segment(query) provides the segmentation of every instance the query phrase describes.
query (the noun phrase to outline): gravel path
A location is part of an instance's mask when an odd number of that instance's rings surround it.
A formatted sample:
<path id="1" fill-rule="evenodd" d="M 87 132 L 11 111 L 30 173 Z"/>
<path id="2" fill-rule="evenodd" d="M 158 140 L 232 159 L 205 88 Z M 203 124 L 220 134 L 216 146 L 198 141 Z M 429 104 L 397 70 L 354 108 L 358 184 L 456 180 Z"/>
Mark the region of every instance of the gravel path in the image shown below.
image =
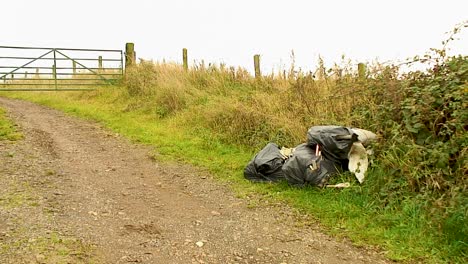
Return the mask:
<path id="1" fill-rule="evenodd" d="M 249 206 L 249 200 L 237 198 L 229 187 L 215 181 L 208 175 L 186 165 L 159 163 L 149 157 L 150 148 L 133 144 L 96 124 L 68 116 L 58 111 L 22 101 L 0 98 L 0 106 L 6 109 L 26 138 L 15 143 L 0 142 L 0 263 L 245 263 L 383 263 L 387 262 L 380 254 L 361 248 L 357 248 L 345 241 L 339 241 L 324 234 L 305 216 L 301 216 L 285 205 L 269 205 Z"/>

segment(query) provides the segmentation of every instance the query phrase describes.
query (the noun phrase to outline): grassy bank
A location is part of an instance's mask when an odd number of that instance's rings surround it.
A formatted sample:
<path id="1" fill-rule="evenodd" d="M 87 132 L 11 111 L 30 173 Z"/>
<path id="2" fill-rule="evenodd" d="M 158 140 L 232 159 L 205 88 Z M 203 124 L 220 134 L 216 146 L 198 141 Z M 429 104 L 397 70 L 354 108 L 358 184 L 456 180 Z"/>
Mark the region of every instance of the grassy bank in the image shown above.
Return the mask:
<path id="1" fill-rule="evenodd" d="M 219 180 L 229 182 L 239 195 L 248 199 L 253 196 L 252 204 L 275 201 L 284 201 L 314 216 L 329 233 L 350 238 L 356 245 L 370 245 L 382 249 L 390 259 L 406 261 L 419 261 L 431 263 L 450 262 L 464 263 L 467 259 L 468 232 L 467 165 L 467 93 L 468 57 L 447 58 L 440 51 L 429 70 L 402 73 L 397 65 L 369 65 L 367 76 L 359 76 L 353 65 L 347 62 L 326 69 L 320 61 L 315 72 L 303 73 L 291 67 L 290 71 L 254 79 L 244 70 L 211 65 L 198 65 L 186 72 L 180 65 L 143 62 L 128 70 L 125 82 L 120 86 L 89 92 L 2 93 L 2 95 L 30 100 L 62 110 L 71 114 L 97 121 L 134 141 L 155 146 L 155 159 L 183 161 L 208 170 Z M 243 179 L 243 168 L 256 152 L 269 141 L 292 147 L 304 141 L 307 129 L 312 125 L 331 124 L 360 127 L 378 133 L 381 139 L 374 145 L 375 155 L 365 183 L 361 186 L 347 173 L 332 179 L 333 182 L 351 181 L 354 186 L 344 190 L 310 188 L 296 189 L 285 184 L 253 184 Z"/>
<path id="2" fill-rule="evenodd" d="M 0 108 L 0 140 L 4 140 L 13 141 L 20 139 L 22 137 L 15 127 L 15 125 L 6 117 L 6 113 L 4 109 Z"/>

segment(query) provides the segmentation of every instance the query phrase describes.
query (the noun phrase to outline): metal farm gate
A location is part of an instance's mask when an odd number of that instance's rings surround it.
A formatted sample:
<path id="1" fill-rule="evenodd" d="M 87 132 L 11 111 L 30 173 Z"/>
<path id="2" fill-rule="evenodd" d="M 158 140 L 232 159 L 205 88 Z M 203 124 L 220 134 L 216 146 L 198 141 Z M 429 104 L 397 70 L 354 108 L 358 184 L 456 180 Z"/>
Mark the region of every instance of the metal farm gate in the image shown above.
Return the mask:
<path id="1" fill-rule="evenodd" d="M 93 90 L 99 87 L 118 83 L 122 78 L 124 71 L 122 50 L 88 49 L 55 48 L 33 47 L 22 47 L 0 46 L 0 91 L 60 91 Z"/>

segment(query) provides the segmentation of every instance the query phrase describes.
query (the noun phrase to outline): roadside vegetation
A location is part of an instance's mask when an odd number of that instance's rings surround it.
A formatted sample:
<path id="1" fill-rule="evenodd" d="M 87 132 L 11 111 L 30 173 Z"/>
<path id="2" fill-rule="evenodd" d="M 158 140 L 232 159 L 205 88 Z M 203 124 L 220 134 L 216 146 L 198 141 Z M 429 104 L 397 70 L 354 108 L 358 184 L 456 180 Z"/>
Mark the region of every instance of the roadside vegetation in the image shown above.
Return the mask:
<path id="1" fill-rule="evenodd" d="M 202 63 L 186 71 L 178 64 L 143 61 L 127 70 L 126 78 L 121 85 L 91 92 L 35 93 L 3 93 L 2 95 L 27 99 L 60 109 L 76 115 L 98 121 L 119 133 L 139 142 L 155 146 L 155 159 L 184 161 L 208 170 L 220 180 L 230 182 L 239 195 L 251 200 L 253 204 L 285 201 L 315 218 L 330 234 L 351 239 L 356 245 L 374 246 L 385 252 L 390 259 L 406 261 L 467 263 L 468 257 L 468 160 L 468 56 L 447 57 L 445 48 L 452 37 L 441 48 L 404 64 L 368 64 L 365 76 L 359 75 L 355 64 L 347 60 L 328 68 L 319 60 L 316 71 L 306 73 L 292 65 L 289 70 L 256 79 L 243 69 Z M 307 129 L 312 126 L 325 124 L 351 126 L 370 130 L 379 134 L 379 141 L 373 147 L 375 154 L 365 183 L 361 186 L 347 173 L 334 178 L 334 182 L 351 181 L 353 187 L 343 190 L 310 188 L 296 189 L 284 184 L 253 184 L 243 179 L 243 168 L 256 152 L 270 141 L 292 148 L 304 141 Z M 406 70 L 417 63 L 419 70 Z M 465 25 L 455 28 L 455 34 Z"/>
<path id="2" fill-rule="evenodd" d="M 11 141 L 15 141 L 21 138 L 21 133 L 19 133 L 16 129 L 14 124 L 6 117 L 6 113 L 4 109 L 0 108 L 0 141 L 5 140 Z"/>

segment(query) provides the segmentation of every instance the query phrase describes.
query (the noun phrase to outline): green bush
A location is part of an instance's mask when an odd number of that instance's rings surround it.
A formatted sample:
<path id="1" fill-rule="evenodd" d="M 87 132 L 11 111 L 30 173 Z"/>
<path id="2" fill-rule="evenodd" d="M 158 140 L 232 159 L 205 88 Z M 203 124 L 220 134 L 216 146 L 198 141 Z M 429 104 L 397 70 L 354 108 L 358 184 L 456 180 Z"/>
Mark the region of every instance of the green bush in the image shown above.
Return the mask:
<path id="1" fill-rule="evenodd" d="M 414 71 L 399 77 L 395 68 L 389 67 L 384 70 L 379 77 L 371 81 L 369 85 L 375 105 L 367 105 L 357 109 L 356 114 L 365 115 L 370 127 L 382 135 L 382 140 L 375 146 L 377 154 L 375 167 L 381 167 L 386 172 L 374 190 L 382 207 L 407 199 L 413 200 L 415 203 L 423 205 L 423 212 L 428 215 L 427 224 L 439 230 L 441 242 L 453 245 L 451 254 L 466 255 L 468 246 L 468 229 L 466 220 L 468 220 L 468 198 L 467 194 L 468 178 L 467 164 L 468 136 L 467 130 L 468 126 L 468 56 L 459 56 L 443 59 L 428 72 Z"/>

